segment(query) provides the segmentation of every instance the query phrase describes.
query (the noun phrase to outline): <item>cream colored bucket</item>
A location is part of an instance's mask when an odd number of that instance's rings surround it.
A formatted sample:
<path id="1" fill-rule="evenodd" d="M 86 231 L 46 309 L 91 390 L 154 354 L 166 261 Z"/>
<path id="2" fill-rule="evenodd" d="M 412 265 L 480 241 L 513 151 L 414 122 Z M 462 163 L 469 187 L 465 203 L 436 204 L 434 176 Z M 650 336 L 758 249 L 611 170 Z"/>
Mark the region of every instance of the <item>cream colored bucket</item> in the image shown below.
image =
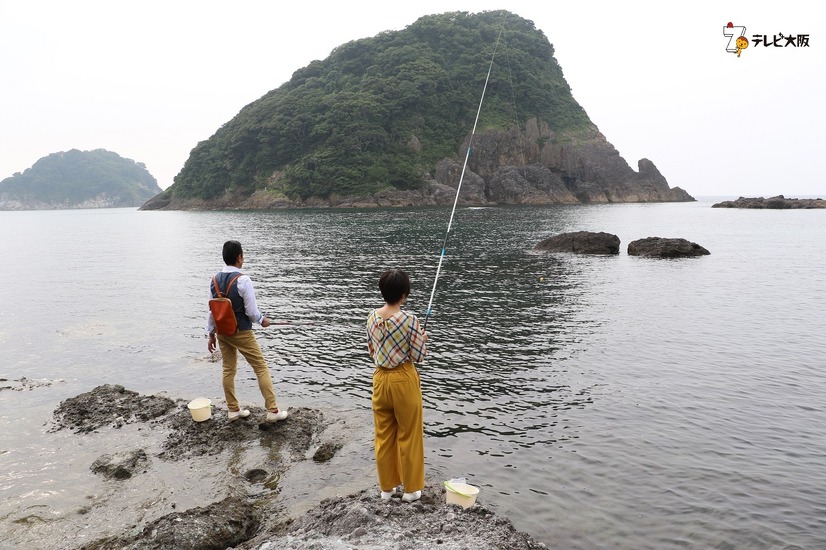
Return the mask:
<path id="1" fill-rule="evenodd" d="M 211 400 L 206 398 L 196 398 L 189 403 L 188 407 L 194 421 L 201 422 L 211 418 Z"/>
<path id="2" fill-rule="evenodd" d="M 446 500 L 447 504 L 456 504 L 461 506 L 466 509 L 474 505 L 479 492 L 479 488 L 468 484 L 455 482 L 445 481 L 444 483 L 446 490 Z"/>

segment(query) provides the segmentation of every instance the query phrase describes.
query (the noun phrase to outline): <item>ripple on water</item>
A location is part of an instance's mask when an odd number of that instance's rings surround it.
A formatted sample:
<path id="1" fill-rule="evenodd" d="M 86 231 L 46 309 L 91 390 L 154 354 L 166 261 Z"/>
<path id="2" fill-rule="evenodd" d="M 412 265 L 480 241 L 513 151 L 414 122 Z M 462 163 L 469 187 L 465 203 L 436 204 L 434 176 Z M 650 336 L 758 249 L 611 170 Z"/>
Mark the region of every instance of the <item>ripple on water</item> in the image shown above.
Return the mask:
<path id="1" fill-rule="evenodd" d="M 822 245 L 826 216 L 802 212 L 724 212 L 700 203 L 579 207 L 459 209 L 428 324 L 430 354 L 422 369 L 428 469 L 445 475 L 465 476 L 483 488 L 480 498 L 550 545 L 566 548 L 814 548 L 822 546 L 826 505 L 820 477 L 826 448 L 823 366 L 826 362 L 826 258 Z M 203 335 L 206 280 L 220 264 L 219 247 L 229 234 L 245 243 L 246 270 L 254 279 L 262 312 L 287 323 L 257 332 L 273 371 L 280 402 L 305 404 L 330 403 L 368 412 L 372 369 L 366 351 L 364 325 L 368 310 L 382 304 L 375 284 L 382 268 L 399 266 L 410 272 L 414 286 L 407 307 L 421 316 L 428 304 L 449 209 L 188 213 L 122 213 L 119 219 L 87 213 L 29 214 L 28 232 L 19 232 L 23 213 L 0 218 L 3 235 L 14 235 L 33 293 L 6 295 L 0 336 L 9 369 L 39 378 L 68 378 L 64 389 L 48 388 L 54 402 L 116 376 L 129 389 L 220 396 L 219 367 L 208 362 Z M 533 254 L 532 245 L 555 233 L 576 230 L 609 231 L 626 243 L 648 235 L 683 236 L 708 248 L 712 255 L 687 261 L 657 261 L 626 256 L 596 257 Z M 37 433 L 27 431 L 8 444 L 26 455 L 0 454 L 5 470 L 20 474 L 0 478 L 9 502 L 31 491 L 41 459 Z M 25 322 L 18 311 L 52 311 L 54 332 Z M 238 377 L 239 394 L 257 400 L 257 384 L 249 371 Z M 102 254 L 80 262 L 70 244 L 81 241 Z M 21 425 L 7 407 L 0 414 L 4 426 Z M 159 276 L 158 250 L 163 250 L 164 266 Z M 45 412 L 30 423 L 40 426 L 50 409 Z M 101 286 L 101 277 L 117 282 Z"/>

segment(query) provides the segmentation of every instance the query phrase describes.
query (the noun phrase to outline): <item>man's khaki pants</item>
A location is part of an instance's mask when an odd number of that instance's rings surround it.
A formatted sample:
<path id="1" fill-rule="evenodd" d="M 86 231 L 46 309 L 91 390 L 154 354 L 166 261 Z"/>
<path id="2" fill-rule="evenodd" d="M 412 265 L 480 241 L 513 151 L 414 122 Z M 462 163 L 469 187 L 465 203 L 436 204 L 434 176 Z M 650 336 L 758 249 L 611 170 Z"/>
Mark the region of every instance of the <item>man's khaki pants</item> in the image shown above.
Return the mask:
<path id="1" fill-rule="evenodd" d="M 240 330 L 232 335 L 218 335 L 218 341 L 223 363 L 222 381 L 228 410 L 233 411 L 239 411 L 239 404 L 235 392 L 235 379 L 237 368 L 237 353 L 240 352 L 250 365 L 255 373 L 261 393 L 265 402 L 265 408 L 269 411 L 277 409 L 277 404 L 271 376 L 259 345 L 255 338 L 253 330 Z"/>

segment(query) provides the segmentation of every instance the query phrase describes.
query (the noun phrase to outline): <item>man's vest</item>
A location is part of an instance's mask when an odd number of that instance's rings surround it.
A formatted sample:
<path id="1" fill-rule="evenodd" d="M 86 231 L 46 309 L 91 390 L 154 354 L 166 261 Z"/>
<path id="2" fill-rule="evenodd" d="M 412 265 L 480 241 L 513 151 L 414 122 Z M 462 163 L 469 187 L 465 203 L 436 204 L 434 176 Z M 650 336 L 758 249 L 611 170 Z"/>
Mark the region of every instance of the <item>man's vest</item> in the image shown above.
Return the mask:
<path id="1" fill-rule="evenodd" d="M 245 305 L 243 299 L 239 294 L 237 281 L 232 285 L 227 296 L 231 301 L 236 319 L 238 330 L 252 330 L 252 322 L 247 316 L 245 310 Z M 239 274 L 236 272 L 221 272 L 216 275 L 216 279 L 223 294 L 232 278 Z M 216 290 L 211 282 L 210 287 L 213 298 L 217 296 Z"/>

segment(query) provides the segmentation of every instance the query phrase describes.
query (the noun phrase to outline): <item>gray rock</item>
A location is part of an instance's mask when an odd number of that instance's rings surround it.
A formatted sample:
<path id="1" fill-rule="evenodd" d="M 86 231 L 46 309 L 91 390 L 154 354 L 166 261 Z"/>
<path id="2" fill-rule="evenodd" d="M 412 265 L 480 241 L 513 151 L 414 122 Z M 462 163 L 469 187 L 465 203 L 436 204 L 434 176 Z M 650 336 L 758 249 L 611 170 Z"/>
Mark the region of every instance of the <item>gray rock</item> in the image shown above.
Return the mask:
<path id="1" fill-rule="evenodd" d="M 642 239 L 636 240 L 628 244 L 628 255 L 637 256 L 669 258 L 693 257 L 711 254 L 708 250 L 697 244 L 681 238 L 671 238 L 649 237 Z"/>
<path id="2" fill-rule="evenodd" d="M 463 164 L 451 159 L 444 159 L 435 166 L 435 177 L 436 181 L 451 188 L 449 196 L 451 202 L 454 200 L 456 191 L 461 179 L 462 186 L 459 196 L 459 204 L 468 205 L 483 205 L 488 204 L 485 192 L 485 180 L 470 169 L 466 169 L 462 178 L 462 170 Z"/>
<path id="3" fill-rule="evenodd" d="M 55 422 L 54 431 L 66 428 L 79 433 L 88 433 L 107 425 L 121 427 L 125 424 L 155 420 L 167 414 L 175 408 L 175 402 L 168 398 L 159 396 L 143 396 L 120 385 L 105 384 L 97 387 L 91 391 L 63 401 L 54 412 Z"/>
<path id="4" fill-rule="evenodd" d="M 137 470 L 145 467 L 148 461 L 146 454 L 142 449 L 118 453 L 103 455 L 94 461 L 90 469 L 95 473 L 100 474 L 111 479 L 123 480 L 131 478 Z"/>
<path id="5" fill-rule="evenodd" d="M 342 448 L 342 444 L 337 442 L 325 442 L 317 449 L 313 456 L 313 460 L 316 462 L 321 463 L 327 462 L 333 458 L 338 451 Z"/>
<path id="6" fill-rule="evenodd" d="M 603 232 L 598 232 L 580 231 L 578 232 L 563 233 L 549 238 L 542 241 L 535 246 L 535 250 L 542 252 L 568 252 L 582 254 L 618 254 L 619 250 L 620 240 L 618 236 Z"/>
<path id="7" fill-rule="evenodd" d="M 390 548 L 411 548 L 457 550 L 505 548 L 509 550 L 535 550 L 545 548 L 543 544 L 516 530 L 511 521 L 498 515 L 478 502 L 473 508 L 465 510 L 455 506 L 445 504 L 444 489 L 440 483 L 425 483 L 421 500 L 409 505 L 398 500 L 381 501 L 375 488 L 347 496 L 324 500 L 316 507 L 292 521 L 260 533 L 256 537 L 237 546 L 235 550 L 265 550 L 273 548 L 295 548 L 325 550 L 340 550 L 344 548 L 363 548 L 371 550 Z"/>
<path id="8" fill-rule="evenodd" d="M 487 186 L 487 192 L 492 202 L 499 204 L 577 204 L 581 200 L 567 187 L 563 177 L 549 169 L 541 166 L 503 166 L 496 169 L 489 178 Z"/>
<path id="9" fill-rule="evenodd" d="M 574 138 L 558 136 L 545 121 L 531 117 L 522 129 L 514 126 L 510 129 L 483 132 L 475 137 L 473 151 L 467 167 L 486 181 L 487 196 L 499 203 L 516 204 L 554 204 L 640 202 L 681 202 L 694 200 L 688 193 L 678 187 L 670 188 L 666 179 L 649 159 L 638 160 L 638 170 L 634 171 L 602 134 L 595 129 L 582 132 Z M 518 170 L 524 181 L 514 178 L 502 180 L 501 174 Z M 467 140 L 458 151 L 463 151 L 467 144 Z"/>
<path id="10" fill-rule="evenodd" d="M 251 538 L 260 527 L 261 519 L 254 505 L 235 497 L 229 497 L 219 502 L 178 513 L 168 514 L 147 525 L 138 534 L 101 539 L 82 546 L 77 550 L 135 550 L 168 548 L 185 549 L 220 550 L 235 546 Z"/>

